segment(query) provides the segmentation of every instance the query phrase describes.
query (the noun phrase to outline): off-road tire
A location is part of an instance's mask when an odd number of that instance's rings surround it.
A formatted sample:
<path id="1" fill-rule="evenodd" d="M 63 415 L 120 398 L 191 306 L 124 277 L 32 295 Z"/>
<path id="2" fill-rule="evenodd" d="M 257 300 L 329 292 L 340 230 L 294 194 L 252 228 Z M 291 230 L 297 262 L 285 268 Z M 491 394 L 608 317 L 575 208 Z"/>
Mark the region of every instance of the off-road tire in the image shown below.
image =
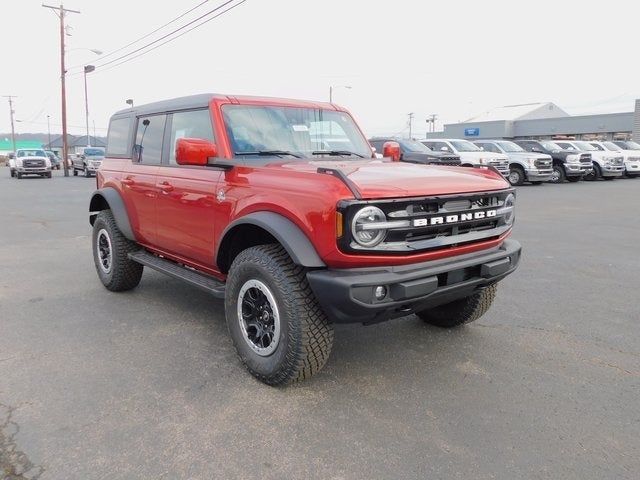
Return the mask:
<path id="1" fill-rule="evenodd" d="M 97 216 L 93 226 L 92 245 L 94 262 L 98 276 L 103 284 L 108 290 L 116 292 L 129 290 L 135 288 L 139 283 L 141 279 L 143 271 L 143 266 L 129 259 L 128 254 L 141 249 L 138 245 L 124 236 L 117 226 L 111 210 L 103 210 Z M 105 273 L 100 266 L 97 248 L 97 238 L 98 234 L 103 228 L 110 238 L 112 256 L 110 272 Z"/>
<path id="2" fill-rule="evenodd" d="M 557 180 L 550 180 L 550 183 L 560 184 L 564 183 L 564 182 L 567 178 L 564 168 L 560 165 L 558 164 L 554 164 L 553 167 L 553 172 L 557 172 L 558 178 Z"/>
<path id="3" fill-rule="evenodd" d="M 509 183 L 514 186 L 522 186 L 525 181 L 525 173 L 521 166 L 516 165 L 510 166 L 510 172 L 508 178 Z"/>
<path id="4" fill-rule="evenodd" d="M 589 181 L 594 181 L 598 179 L 602 178 L 602 174 L 600 166 L 596 163 L 594 161 L 592 172 L 584 176 L 584 180 Z"/>
<path id="5" fill-rule="evenodd" d="M 73 176 L 78 176 L 78 172 L 76 168 L 74 166 L 73 171 Z"/>
<path id="6" fill-rule="evenodd" d="M 225 310 L 228 329 L 240 360 L 253 376 L 267 384 L 275 386 L 299 381 L 309 378 L 323 367 L 329 357 L 332 346 L 334 333 L 332 325 L 318 303 L 307 281 L 305 268 L 295 264 L 280 244 L 268 244 L 249 248 L 241 252 L 234 260 L 229 271 L 225 293 Z M 249 280 L 257 280 L 267 286 L 274 298 L 279 314 L 280 332 L 275 350 L 267 356 L 261 356 L 252 349 L 244 335 L 238 314 L 238 302 L 241 289 Z"/>
<path id="7" fill-rule="evenodd" d="M 468 297 L 443 305 L 426 310 L 415 312 L 417 316 L 429 324 L 444 328 L 452 328 L 475 321 L 488 311 L 495 297 L 497 290 L 497 284 L 493 284 Z"/>
<path id="8" fill-rule="evenodd" d="M 569 176 L 568 178 L 567 176 L 567 181 L 569 181 L 571 183 L 575 183 L 579 182 L 582 178 L 582 176 Z"/>

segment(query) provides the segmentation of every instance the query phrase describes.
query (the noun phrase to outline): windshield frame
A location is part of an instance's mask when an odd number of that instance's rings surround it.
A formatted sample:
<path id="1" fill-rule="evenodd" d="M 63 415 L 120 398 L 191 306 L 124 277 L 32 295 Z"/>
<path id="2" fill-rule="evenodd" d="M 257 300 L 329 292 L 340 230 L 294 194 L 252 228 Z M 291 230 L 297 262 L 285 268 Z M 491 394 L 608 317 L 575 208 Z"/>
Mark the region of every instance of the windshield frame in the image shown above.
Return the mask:
<path id="1" fill-rule="evenodd" d="M 527 152 L 522 147 L 514 142 L 506 140 L 501 140 L 494 142 L 504 153 L 518 153 Z"/>
<path id="2" fill-rule="evenodd" d="M 572 142 L 572 144 L 576 146 L 580 151 L 600 151 L 600 150 L 587 141 L 583 141 L 577 140 Z M 587 148 L 581 148 L 583 147 L 589 147 Z"/>
<path id="3" fill-rule="evenodd" d="M 16 153 L 16 158 L 31 157 L 43 157 L 48 158 L 47 154 L 46 153 L 43 149 L 33 148 L 35 149 L 18 149 Z"/>
<path id="4" fill-rule="evenodd" d="M 452 140 L 448 142 L 453 148 L 456 152 L 484 152 L 481 148 L 476 145 L 468 140 L 461 139 L 459 140 Z M 471 145 L 472 149 L 467 149 L 466 144 Z M 459 148 L 458 144 L 466 147 L 464 148 Z"/>

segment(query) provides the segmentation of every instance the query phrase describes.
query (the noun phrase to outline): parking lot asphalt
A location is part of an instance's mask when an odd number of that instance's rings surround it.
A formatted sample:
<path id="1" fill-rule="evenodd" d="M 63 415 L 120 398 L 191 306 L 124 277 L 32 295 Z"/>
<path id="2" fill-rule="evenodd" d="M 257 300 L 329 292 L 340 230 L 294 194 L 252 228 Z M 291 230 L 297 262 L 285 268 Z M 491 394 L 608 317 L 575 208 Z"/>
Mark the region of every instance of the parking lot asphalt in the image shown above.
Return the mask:
<path id="1" fill-rule="evenodd" d="M 226 330 L 222 303 L 200 291 L 147 269 L 139 288 L 127 293 L 109 293 L 99 282 L 92 263 L 87 206 L 96 181 L 80 177 L 14 180 L 0 167 L 0 471 L 12 479 L 173 479 L 250 478 L 273 479 L 450 479 L 513 479 L 518 478 L 637 479 L 640 471 L 640 216 L 640 179 L 519 187 L 515 237 L 524 245 L 521 268 L 500 285 L 497 300 L 487 315 L 467 327 L 449 331 L 427 326 L 414 316 L 371 326 L 337 325 L 333 353 L 325 369 L 309 381 L 286 388 L 267 387 L 250 376 L 237 360 Z"/>

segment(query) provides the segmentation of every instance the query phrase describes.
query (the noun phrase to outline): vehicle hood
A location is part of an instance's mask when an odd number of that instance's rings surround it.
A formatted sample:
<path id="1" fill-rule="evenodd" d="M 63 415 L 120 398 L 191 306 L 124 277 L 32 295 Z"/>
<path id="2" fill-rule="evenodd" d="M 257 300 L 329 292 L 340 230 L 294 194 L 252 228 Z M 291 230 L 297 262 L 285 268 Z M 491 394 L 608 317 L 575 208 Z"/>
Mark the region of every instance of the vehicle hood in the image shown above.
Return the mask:
<path id="1" fill-rule="evenodd" d="M 479 158 L 495 160 L 508 160 L 508 155 L 493 152 L 481 151 L 475 152 L 460 152 L 456 153 L 462 159 L 479 159 Z"/>
<path id="2" fill-rule="evenodd" d="M 16 160 L 22 161 L 27 160 L 48 160 L 48 157 L 38 156 L 24 156 L 16 158 Z"/>
<path id="3" fill-rule="evenodd" d="M 545 153 L 529 152 L 525 151 L 526 152 L 509 152 L 505 154 L 508 156 L 514 158 L 526 159 L 527 158 L 539 158 L 552 159 L 551 155 L 549 155 Z"/>
<path id="4" fill-rule="evenodd" d="M 368 160 L 334 161 L 285 162 L 267 165 L 267 168 L 291 170 L 322 175 L 327 173 L 317 173 L 318 168 L 334 169 L 343 173 L 347 178 L 357 188 L 364 199 L 375 198 L 413 197 L 497 190 L 508 188 L 509 184 L 500 175 L 488 169 L 423 165 L 410 163 L 366 159 Z"/>

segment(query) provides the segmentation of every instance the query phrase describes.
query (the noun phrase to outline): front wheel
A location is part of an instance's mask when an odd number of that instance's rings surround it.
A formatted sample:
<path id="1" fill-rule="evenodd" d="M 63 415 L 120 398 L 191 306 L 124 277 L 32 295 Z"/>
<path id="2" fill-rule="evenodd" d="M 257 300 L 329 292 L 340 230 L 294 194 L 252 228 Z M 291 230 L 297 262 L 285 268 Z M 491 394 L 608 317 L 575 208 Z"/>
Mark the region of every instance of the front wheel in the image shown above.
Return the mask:
<path id="1" fill-rule="evenodd" d="M 515 186 L 520 186 L 524 183 L 525 179 L 525 175 L 523 169 L 518 166 L 511 166 L 509 176 L 508 174 L 508 179 L 511 184 Z"/>
<path id="2" fill-rule="evenodd" d="M 599 165 L 594 163 L 593 168 L 590 173 L 584 176 L 584 180 L 590 181 L 594 181 L 600 178 L 602 178 L 602 174 L 601 169 Z"/>
<path id="3" fill-rule="evenodd" d="M 97 216 L 94 222 L 92 240 L 94 261 L 97 273 L 104 286 L 110 291 L 123 291 L 132 289 L 139 284 L 143 271 L 143 266 L 129 259 L 128 254 L 140 249 L 136 243 L 127 239 L 118 228 L 111 210 L 103 210 Z"/>
<path id="4" fill-rule="evenodd" d="M 281 385 L 298 381 L 308 378 L 321 369 L 328 359 L 333 341 L 333 327 L 319 305 L 306 279 L 306 270 L 302 267 L 295 265 L 283 247 L 277 244 L 254 246 L 241 252 L 234 260 L 228 275 L 225 293 L 225 310 L 228 329 L 238 355 L 249 372 L 264 383 L 271 385 Z"/>
<path id="5" fill-rule="evenodd" d="M 567 177 L 567 180 L 572 183 L 574 183 L 579 182 L 582 177 L 580 176 L 570 176 L 572 177 Z"/>
<path id="6" fill-rule="evenodd" d="M 497 284 L 493 284 L 468 297 L 443 305 L 426 310 L 415 312 L 417 316 L 429 324 L 444 328 L 452 328 L 475 321 L 488 311 L 495 297 L 497 290 Z"/>
<path id="7" fill-rule="evenodd" d="M 561 165 L 554 165 L 553 167 L 552 174 L 550 178 L 550 183 L 554 183 L 558 184 L 564 182 L 566 178 L 566 175 L 564 169 Z"/>

